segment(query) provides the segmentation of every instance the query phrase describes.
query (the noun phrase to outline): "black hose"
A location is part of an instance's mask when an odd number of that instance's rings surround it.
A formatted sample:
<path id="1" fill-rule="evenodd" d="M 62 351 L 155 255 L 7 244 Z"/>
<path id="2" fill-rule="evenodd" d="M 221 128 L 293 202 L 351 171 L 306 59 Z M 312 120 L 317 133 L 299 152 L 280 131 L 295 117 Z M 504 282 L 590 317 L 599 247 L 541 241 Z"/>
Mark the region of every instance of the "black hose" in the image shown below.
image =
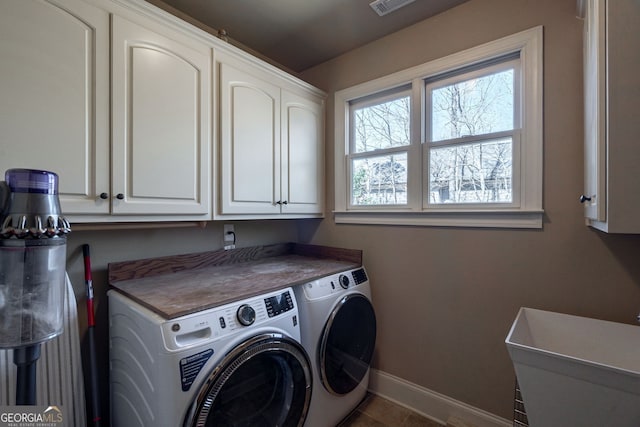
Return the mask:
<path id="1" fill-rule="evenodd" d="M 35 405 L 36 401 L 36 363 L 40 356 L 41 352 L 41 344 L 33 344 L 35 345 L 17 348 L 13 350 L 14 363 L 17 367 L 16 390 L 16 405 Z"/>

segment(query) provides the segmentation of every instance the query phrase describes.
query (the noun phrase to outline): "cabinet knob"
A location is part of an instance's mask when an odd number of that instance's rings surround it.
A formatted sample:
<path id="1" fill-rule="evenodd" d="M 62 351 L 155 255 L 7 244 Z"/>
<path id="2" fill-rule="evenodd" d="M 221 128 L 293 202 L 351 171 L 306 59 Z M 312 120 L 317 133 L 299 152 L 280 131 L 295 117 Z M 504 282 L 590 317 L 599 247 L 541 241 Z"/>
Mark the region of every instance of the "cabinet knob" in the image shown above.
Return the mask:
<path id="1" fill-rule="evenodd" d="M 287 205 L 288 203 L 286 200 L 282 202 L 282 204 Z"/>
<path id="2" fill-rule="evenodd" d="M 99 195 L 100 199 L 105 200 L 108 198 L 108 193 L 104 192 Z"/>
<path id="3" fill-rule="evenodd" d="M 124 195 L 122 193 L 118 193 L 116 196 L 116 197 L 118 200 L 122 200 L 124 199 Z"/>
<path id="4" fill-rule="evenodd" d="M 584 195 L 581 195 L 579 199 L 580 203 L 583 203 L 587 201 L 591 201 L 593 199 L 590 197 L 588 197 Z"/>

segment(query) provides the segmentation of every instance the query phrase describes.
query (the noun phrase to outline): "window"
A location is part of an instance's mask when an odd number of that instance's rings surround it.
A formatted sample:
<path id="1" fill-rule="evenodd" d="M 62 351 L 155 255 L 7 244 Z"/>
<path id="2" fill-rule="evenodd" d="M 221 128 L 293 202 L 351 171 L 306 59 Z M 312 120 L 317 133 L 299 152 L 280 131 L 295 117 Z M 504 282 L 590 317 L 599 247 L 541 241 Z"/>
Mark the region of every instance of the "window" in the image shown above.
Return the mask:
<path id="1" fill-rule="evenodd" d="M 425 144 L 428 148 L 428 166 L 426 192 L 424 199 L 425 205 L 462 204 L 503 204 L 511 206 L 517 203 L 518 196 L 514 192 L 513 183 L 514 165 L 519 165 L 518 152 L 514 147 L 518 140 L 520 122 L 516 109 L 519 105 L 519 86 L 516 79 L 519 75 L 519 58 L 496 64 L 482 64 L 471 70 L 463 69 L 453 77 L 437 77 L 427 80 L 425 87 L 427 104 L 425 121 L 427 125 Z"/>
<path id="2" fill-rule="evenodd" d="M 541 228 L 542 221 L 542 27 L 533 29 L 336 93 L 336 222 L 361 223 Z"/>
<path id="3" fill-rule="evenodd" d="M 407 205 L 407 147 L 411 145 L 410 130 L 410 94 L 404 90 L 384 97 L 375 97 L 372 102 L 363 101 L 352 103 L 350 109 L 350 123 L 352 123 L 350 139 L 351 204 L 360 206 L 381 205 Z"/>

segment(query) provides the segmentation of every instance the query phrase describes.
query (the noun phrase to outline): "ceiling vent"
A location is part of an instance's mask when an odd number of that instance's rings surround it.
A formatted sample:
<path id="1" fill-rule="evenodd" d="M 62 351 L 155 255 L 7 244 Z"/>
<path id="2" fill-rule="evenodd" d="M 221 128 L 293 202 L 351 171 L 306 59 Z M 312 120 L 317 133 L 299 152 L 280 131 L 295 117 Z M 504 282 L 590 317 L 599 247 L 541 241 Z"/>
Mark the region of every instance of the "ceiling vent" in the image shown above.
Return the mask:
<path id="1" fill-rule="evenodd" d="M 415 1 L 416 0 L 376 0 L 370 3 L 370 5 L 375 12 L 380 16 L 386 15 L 394 11 Z"/>

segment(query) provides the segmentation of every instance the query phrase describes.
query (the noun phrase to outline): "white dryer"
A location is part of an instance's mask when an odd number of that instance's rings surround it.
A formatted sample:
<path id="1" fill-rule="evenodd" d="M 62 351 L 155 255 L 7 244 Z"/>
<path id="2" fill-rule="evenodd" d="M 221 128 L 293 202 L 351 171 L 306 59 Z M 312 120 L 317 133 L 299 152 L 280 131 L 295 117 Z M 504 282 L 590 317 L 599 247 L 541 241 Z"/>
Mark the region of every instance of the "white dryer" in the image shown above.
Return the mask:
<path id="1" fill-rule="evenodd" d="M 376 319 L 371 300 L 370 285 L 364 268 L 357 268 L 293 287 L 299 306 L 302 343 L 312 361 L 314 379 L 311 404 L 304 427 L 334 427 L 352 411 L 365 397 L 368 385 L 370 365 L 375 345 L 376 333 Z"/>
<path id="2" fill-rule="evenodd" d="M 109 291 L 110 341 L 111 423 L 114 427 L 185 426 L 240 426 L 245 427 L 302 426 L 309 407 L 312 388 L 312 375 L 309 360 L 300 342 L 300 329 L 296 299 L 291 287 L 256 297 L 172 319 L 166 319 L 114 290 Z"/>

